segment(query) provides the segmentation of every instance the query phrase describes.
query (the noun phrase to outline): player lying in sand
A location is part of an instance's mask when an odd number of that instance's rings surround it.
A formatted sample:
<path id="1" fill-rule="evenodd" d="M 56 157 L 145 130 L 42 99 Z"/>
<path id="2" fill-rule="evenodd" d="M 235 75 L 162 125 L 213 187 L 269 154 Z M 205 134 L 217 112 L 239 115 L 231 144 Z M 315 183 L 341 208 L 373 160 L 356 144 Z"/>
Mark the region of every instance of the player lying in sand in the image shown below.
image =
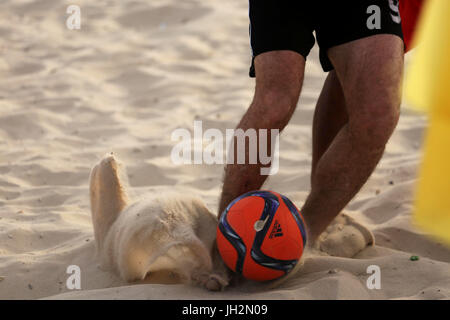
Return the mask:
<path id="1" fill-rule="evenodd" d="M 125 167 L 111 154 L 105 156 L 93 168 L 90 175 L 90 198 L 92 218 L 97 252 L 102 270 L 112 271 L 128 282 L 143 280 L 152 273 L 169 271 L 172 278 L 158 281 L 165 283 L 182 282 L 201 286 L 214 291 L 224 288 L 228 283 L 229 274 L 214 247 L 217 218 L 199 198 L 174 193 L 170 194 L 152 193 L 136 201 L 132 201 L 127 193 L 128 185 Z"/>
<path id="2" fill-rule="evenodd" d="M 250 75 L 256 77 L 256 86 L 253 101 L 236 128 L 244 129 L 283 129 L 288 123 L 297 105 L 303 81 L 306 58 L 314 43 L 313 31 L 315 31 L 320 50 L 320 60 L 324 71 L 329 72 L 316 106 L 313 123 L 312 148 L 311 190 L 301 210 L 305 219 L 309 242 L 314 242 L 361 188 L 371 175 L 383 154 L 386 144 L 398 122 L 400 111 L 404 48 L 397 0 L 376 1 L 359 0 L 351 1 L 268 1 L 250 0 L 251 40 L 253 58 Z M 219 216 L 233 199 L 249 191 L 260 189 L 267 177 L 260 174 L 262 165 L 228 164 L 225 169 L 224 183 L 219 209 Z M 369 7 L 375 3 L 380 9 L 380 27 L 371 28 L 367 22 Z"/>

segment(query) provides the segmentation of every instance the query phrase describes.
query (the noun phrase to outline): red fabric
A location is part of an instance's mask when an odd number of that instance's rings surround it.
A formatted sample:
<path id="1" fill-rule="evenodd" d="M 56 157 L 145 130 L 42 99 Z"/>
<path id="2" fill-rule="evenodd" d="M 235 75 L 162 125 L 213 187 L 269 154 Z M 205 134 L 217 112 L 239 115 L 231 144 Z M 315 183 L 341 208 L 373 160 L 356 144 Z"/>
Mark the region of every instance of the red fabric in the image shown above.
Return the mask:
<path id="1" fill-rule="evenodd" d="M 412 43 L 414 34 L 418 20 L 420 16 L 421 10 L 425 1 L 426 0 L 400 0 L 399 5 L 400 13 L 402 20 L 402 26 L 406 48 L 406 52 L 412 49 Z"/>

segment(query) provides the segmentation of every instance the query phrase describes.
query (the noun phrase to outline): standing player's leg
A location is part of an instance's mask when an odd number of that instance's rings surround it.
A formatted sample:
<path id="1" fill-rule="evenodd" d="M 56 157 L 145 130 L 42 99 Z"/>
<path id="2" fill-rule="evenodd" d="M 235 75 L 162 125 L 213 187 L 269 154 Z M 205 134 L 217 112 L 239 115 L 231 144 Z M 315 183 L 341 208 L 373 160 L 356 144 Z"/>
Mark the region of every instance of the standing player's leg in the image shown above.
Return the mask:
<path id="1" fill-rule="evenodd" d="M 269 152 L 271 148 L 271 129 L 277 129 L 281 131 L 287 124 L 293 113 L 297 104 L 303 80 L 305 60 L 314 44 L 315 40 L 313 34 L 314 24 L 312 20 L 313 13 L 313 7 L 310 2 L 300 1 L 271 1 L 249 0 L 250 38 L 254 63 L 250 71 L 251 76 L 256 75 L 256 87 L 253 102 L 236 128 L 245 131 L 249 129 L 266 129 L 268 133 L 265 146 Z M 238 164 L 234 163 L 226 165 L 222 193 L 219 205 L 219 216 L 233 199 L 251 190 L 259 189 L 268 176 L 260 174 L 262 168 L 268 169 L 269 165 L 253 164 Z M 249 156 L 247 147 L 245 151 L 246 163 Z"/>
<path id="2" fill-rule="evenodd" d="M 282 51 L 273 51 L 261 54 L 255 58 L 256 78 L 256 86 L 253 101 L 236 128 L 245 131 L 249 129 L 267 129 L 268 133 L 272 129 L 282 130 L 288 123 L 294 111 L 298 101 L 303 79 L 305 60 L 303 56 L 295 52 L 284 50 Z M 224 181 L 219 206 L 219 216 L 230 202 L 237 197 L 249 191 L 259 189 L 266 179 L 267 175 L 261 175 L 261 168 L 266 166 L 259 164 L 238 164 L 234 161 L 225 167 Z M 271 150 L 270 142 L 272 137 L 267 137 L 267 150 Z M 245 159 L 249 158 L 248 153 L 249 149 L 247 146 Z M 234 145 L 237 146 L 236 139 Z"/>
<path id="3" fill-rule="evenodd" d="M 317 102 L 314 115 L 312 133 L 312 158 L 311 183 L 313 178 L 317 164 L 321 157 L 331 144 L 334 139 L 343 126 L 347 123 L 348 119 L 343 91 L 335 70 L 332 70 L 328 75 L 326 79 L 322 90 Z"/>
<path id="4" fill-rule="evenodd" d="M 349 121 L 341 128 L 333 141 L 317 163 L 312 180 L 311 192 L 301 210 L 305 218 L 310 238 L 316 239 L 356 194 L 367 180 L 375 168 L 383 153 L 385 146 L 393 131 L 398 121 L 401 98 L 401 81 L 402 77 L 404 48 L 402 39 L 396 35 L 383 34 L 369 37 L 339 45 L 328 50 L 328 56 L 332 62 L 342 87 Z"/>

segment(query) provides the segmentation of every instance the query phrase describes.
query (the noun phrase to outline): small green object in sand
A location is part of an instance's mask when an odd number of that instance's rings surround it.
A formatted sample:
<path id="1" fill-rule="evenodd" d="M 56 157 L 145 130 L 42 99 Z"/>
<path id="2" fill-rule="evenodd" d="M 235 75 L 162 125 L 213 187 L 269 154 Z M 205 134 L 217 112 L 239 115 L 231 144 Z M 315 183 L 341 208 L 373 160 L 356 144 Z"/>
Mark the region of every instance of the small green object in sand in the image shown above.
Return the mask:
<path id="1" fill-rule="evenodd" d="M 412 261 L 418 261 L 419 260 L 419 256 L 411 256 L 410 259 Z"/>

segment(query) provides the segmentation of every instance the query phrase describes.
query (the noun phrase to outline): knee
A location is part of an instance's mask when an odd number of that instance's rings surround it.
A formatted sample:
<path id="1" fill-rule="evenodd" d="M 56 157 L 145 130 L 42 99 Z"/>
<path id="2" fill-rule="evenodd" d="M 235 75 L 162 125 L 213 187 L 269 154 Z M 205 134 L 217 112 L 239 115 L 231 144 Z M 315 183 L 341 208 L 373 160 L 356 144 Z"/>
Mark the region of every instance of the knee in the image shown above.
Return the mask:
<path id="1" fill-rule="evenodd" d="M 349 128 L 352 138 L 365 148 L 369 148 L 375 150 L 383 149 L 394 131 L 399 119 L 400 113 L 400 101 L 396 102 L 386 99 L 379 99 L 378 101 L 366 104 L 366 105 L 361 112 L 357 111 L 355 115 L 350 115 L 349 122 Z"/>
<path id="2" fill-rule="evenodd" d="M 255 95 L 253 103 L 255 110 L 258 114 L 262 125 L 269 128 L 283 129 L 287 124 L 297 104 L 299 95 L 296 91 L 285 88 L 280 88 L 274 87 L 261 91 Z"/>

